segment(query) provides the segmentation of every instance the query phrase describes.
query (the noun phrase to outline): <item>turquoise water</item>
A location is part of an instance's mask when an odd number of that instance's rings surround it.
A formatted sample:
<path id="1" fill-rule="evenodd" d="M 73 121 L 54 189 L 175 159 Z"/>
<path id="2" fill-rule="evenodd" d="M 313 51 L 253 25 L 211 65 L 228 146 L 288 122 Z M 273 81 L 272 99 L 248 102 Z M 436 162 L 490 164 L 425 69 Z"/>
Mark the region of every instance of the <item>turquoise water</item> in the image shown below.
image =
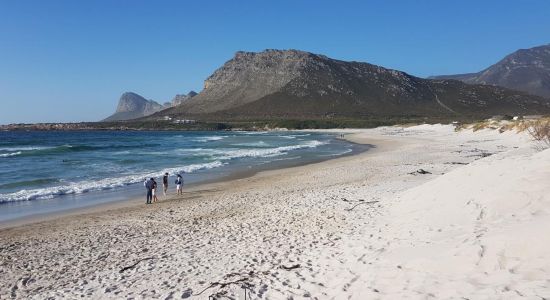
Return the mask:
<path id="1" fill-rule="evenodd" d="M 57 131 L 53 132 L 0 132 L 0 220 L 42 212 L 46 206 L 49 211 L 75 206 L 83 206 L 101 201 L 113 201 L 138 195 L 143 193 L 142 183 L 144 178 L 155 177 L 160 183 L 162 174 L 167 172 L 171 175 L 169 183 L 173 184 L 176 174 L 182 174 L 187 183 L 197 183 L 222 177 L 241 171 L 303 164 L 349 153 L 359 146 L 335 139 L 333 135 L 318 133 L 288 132 L 164 132 L 108 131 L 66 132 Z"/>

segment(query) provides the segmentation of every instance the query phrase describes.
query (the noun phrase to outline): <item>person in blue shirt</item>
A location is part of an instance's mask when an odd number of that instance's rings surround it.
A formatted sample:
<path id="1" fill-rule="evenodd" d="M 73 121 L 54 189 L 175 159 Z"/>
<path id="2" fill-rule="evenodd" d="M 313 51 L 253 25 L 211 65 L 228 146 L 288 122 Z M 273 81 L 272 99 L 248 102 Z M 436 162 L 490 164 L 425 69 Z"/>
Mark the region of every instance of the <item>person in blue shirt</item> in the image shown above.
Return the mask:
<path id="1" fill-rule="evenodd" d="M 151 204 L 152 202 L 151 203 L 153 196 L 152 196 L 154 185 L 155 185 L 154 178 L 151 178 L 145 182 L 146 192 L 147 190 L 146 199 L 146 204 Z"/>

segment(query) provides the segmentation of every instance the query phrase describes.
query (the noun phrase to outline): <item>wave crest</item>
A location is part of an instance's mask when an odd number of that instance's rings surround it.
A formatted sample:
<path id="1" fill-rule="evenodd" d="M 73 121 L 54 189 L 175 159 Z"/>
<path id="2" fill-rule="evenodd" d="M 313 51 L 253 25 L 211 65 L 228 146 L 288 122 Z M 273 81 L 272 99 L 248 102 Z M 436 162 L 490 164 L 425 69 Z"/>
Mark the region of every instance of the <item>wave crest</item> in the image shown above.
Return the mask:
<path id="1" fill-rule="evenodd" d="M 174 175 L 180 173 L 191 173 L 200 170 L 220 167 L 225 164 L 220 161 L 214 161 L 207 163 L 190 165 L 179 168 L 170 168 L 155 172 L 144 173 L 137 175 L 132 175 L 115 178 L 108 178 L 94 181 L 72 182 L 66 185 L 27 190 L 21 190 L 17 192 L 5 194 L 0 194 L 0 203 L 53 198 L 55 196 L 74 194 L 80 194 L 92 191 L 106 190 L 129 185 L 141 182 L 146 178 L 157 178 L 162 177 L 165 172 Z"/>
<path id="2" fill-rule="evenodd" d="M 23 152 L 20 151 L 15 152 L 7 153 L 0 154 L 0 157 L 10 157 L 19 155 Z"/>

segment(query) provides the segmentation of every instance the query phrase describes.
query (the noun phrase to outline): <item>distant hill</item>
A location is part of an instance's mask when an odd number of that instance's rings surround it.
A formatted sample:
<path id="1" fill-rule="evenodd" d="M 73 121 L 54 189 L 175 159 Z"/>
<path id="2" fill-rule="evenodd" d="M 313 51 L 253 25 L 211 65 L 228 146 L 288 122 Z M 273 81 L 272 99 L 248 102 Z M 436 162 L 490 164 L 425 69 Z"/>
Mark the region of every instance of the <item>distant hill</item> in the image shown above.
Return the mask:
<path id="1" fill-rule="evenodd" d="M 205 80 L 203 91 L 180 105 L 164 110 L 149 117 L 151 119 L 167 116 L 189 118 L 236 119 L 352 117 L 357 118 L 372 116 L 447 116 L 465 115 L 488 116 L 499 114 L 531 114 L 545 112 L 550 112 L 550 106 L 547 99 L 499 87 L 486 85 L 470 85 L 454 80 L 431 80 L 419 78 L 405 73 L 362 62 L 348 62 L 329 58 L 325 56 L 296 50 L 267 50 L 259 53 L 249 52 L 237 52 L 235 56 Z"/>
<path id="2" fill-rule="evenodd" d="M 436 76 L 430 78 L 435 79 L 453 79 L 462 81 L 471 84 L 482 84 L 495 85 L 526 92 L 544 97 L 550 98 L 550 45 L 546 45 L 527 49 L 521 49 L 507 56 L 497 63 L 480 72 L 476 73 Z"/>
<path id="3" fill-rule="evenodd" d="M 141 96 L 135 93 L 131 92 L 127 92 L 122 94 L 119 100 L 119 102 L 115 113 L 102 121 L 115 121 L 128 120 L 148 116 L 163 109 L 168 108 L 152 100 L 148 100 Z"/>

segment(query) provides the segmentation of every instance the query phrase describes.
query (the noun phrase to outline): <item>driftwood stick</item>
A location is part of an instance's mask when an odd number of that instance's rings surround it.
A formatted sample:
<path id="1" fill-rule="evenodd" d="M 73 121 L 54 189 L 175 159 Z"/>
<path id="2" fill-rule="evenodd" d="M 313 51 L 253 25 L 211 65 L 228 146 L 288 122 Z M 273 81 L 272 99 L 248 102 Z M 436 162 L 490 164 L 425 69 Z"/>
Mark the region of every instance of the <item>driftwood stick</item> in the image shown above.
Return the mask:
<path id="1" fill-rule="evenodd" d="M 423 169 L 419 169 L 413 172 L 407 173 L 412 175 L 423 174 L 421 175 L 428 174 L 432 174 L 432 173 Z"/>
<path id="2" fill-rule="evenodd" d="M 123 268 L 119 271 L 119 273 L 123 273 L 125 271 L 133 268 L 139 264 L 141 262 L 147 260 L 151 260 L 155 258 L 153 257 L 146 257 L 148 258 L 144 258 L 137 261 L 133 264 L 129 266 L 127 266 Z"/>
<path id="3" fill-rule="evenodd" d="M 298 268 L 302 267 L 301 266 L 300 264 L 296 264 L 288 267 L 283 265 L 280 266 L 280 268 L 288 271 L 291 270 Z"/>
<path id="4" fill-rule="evenodd" d="M 222 289 L 230 285 L 235 284 L 241 283 L 249 280 L 249 278 L 245 277 L 234 281 L 226 282 L 214 282 L 204 289 L 199 293 L 195 294 L 196 295 L 200 295 L 206 291 L 207 290 L 214 287 L 219 286 L 220 289 Z"/>
<path id="5" fill-rule="evenodd" d="M 201 295 L 207 290 L 215 287 L 219 287 L 219 291 L 220 290 L 228 286 L 237 284 L 242 283 L 242 285 L 249 289 L 254 286 L 250 281 L 251 279 L 255 278 L 259 278 L 259 274 L 265 274 L 269 273 L 268 271 L 256 273 L 254 271 L 250 271 L 246 273 L 236 273 L 238 272 L 229 273 L 223 276 L 223 279 L 228 279 L 232 277 L 241 276 L 241 278 L 232 281 L 218 282 L 214 282 L 205 288 L 199 293 L 194 295 Z M 221 296 L 220 291 L 211 295 L 209 296 Z"/>
<path id="6" fill-rule="evenodd" d="M 361 202 L 348 209 L 346 209 L 346 211 L 350 211 L 357 207 L 358 206 L 362 204 L 373 204 L 379 202 L 378 200 L 373 200 L 375 201 Z"/>

